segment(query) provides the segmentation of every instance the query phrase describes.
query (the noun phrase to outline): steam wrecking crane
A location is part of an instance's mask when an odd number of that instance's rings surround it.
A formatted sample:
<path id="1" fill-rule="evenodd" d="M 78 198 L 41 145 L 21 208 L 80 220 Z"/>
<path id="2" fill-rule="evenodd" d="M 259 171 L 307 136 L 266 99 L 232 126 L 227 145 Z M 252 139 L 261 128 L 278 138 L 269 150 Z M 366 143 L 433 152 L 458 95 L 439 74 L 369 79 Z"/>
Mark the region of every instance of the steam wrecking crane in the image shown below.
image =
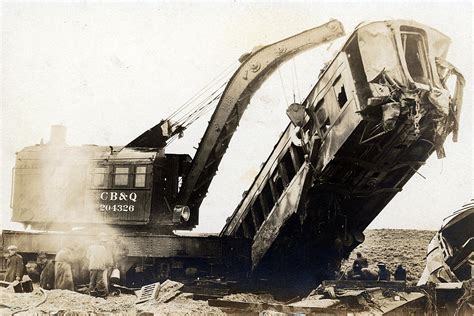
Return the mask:
<path id="1" fill-rule="evenodd" d="M 13 176 L 12 195 L 12 221 L 21 223 L 41 232 L 29 233 L 24 232 L 4 231 L 2 236 L 4 245 L 15 243 L 27 258 L 40 250 L 53 254 L 60 248 L 74 240 L 86 245 L 98 231 L 107 231 L 114 236 L 116 242 L 126 246 L 128 255 L 122 266 L 122 272 L 131 272 L 130 280 L 137 280 L 136 271 L 144 271 L 150 283 L 159 275 L 163 277 L 184 273 L 187 267 L 198 267 L 200 271 L 217 266 L 230 257 L 249 258 L 241 254 L 248 252 L 248 243 L 237 238 L 203 237 L 185 237 L 172 234 L 173 230 L 193 229 L 198 223 L 200 206 L 238 124 L 253 94 L 270 74 L 282 63 L 299 53 L 342 36 L 344 32 L 340 22 L 333 20 L 321 26 L 314 28 L 267 46 L 259 47 L 240 58 L 241 65 L 231 78 L 223 92 L 193 159 L 187 154 L 167 154 L 165 150 L 168 143 L 175 137 L 183 132 L 185 126 L 175 124 L 170 120 L 165 120 L 145 132 L 125 146 L 66 146 L 64 127 L 58 126 L 53 127 L 50 143 L 28 147 L 18 152 Z M 74 228 L 84 228 L 64 233 L 52 233 Z"/>
<path id="2" fill-rule="evenodd" d="M 463 75 L 446 60 L 450 39 L 433 28 L 412 21 L 393 20 L 362 24 L 353 32 L 337 55 L 321 72 L 317 83 L 303 102 L 291 104 L 286 112 L 291 120 L 252 184 L 218 236 L 185 237 L 172 234 L 173 229 L 190 229 L 198 224 L 199 208 L 251 96 L 278 65 L 300 52 L 343 35 L 341 23 L 335 21 L 258 49 L 240 58 L 241 64 L 225 88 L 194 157 L 164 153 L 166 145 L 186 128 L 166 119 L 123 147 L 44 145 L 28 147 L 17 153 L 12 203 L 13 220 L 46 230 L 66 225 L 81 226 L 112 227 L 117 240 L 128 246 L 128 254 L 124 269 L 129 272 L 144 271 L 148 284 L 157 278 L 184 277 L 186 271 L 210 271 L 214 274 L 251 275 L 256 282 L 271 280 L 273 288 L 281 285 L 303 291 L 334 275 L 339 269 L 341 261 L 364 239 L 363 231 L 435 151 L 440 159 L 445 156 L 443 144 L 450 132 L 457 140 L 464 83 Z M 3 232 L 3 243 L 14 243 L 26 253 L 44 250 L 53 253 L 70 238 L 70 234 L 36 233 L 34 239 L 26 233 Z M 456 81 L 453 92 L 447 84 L 452 80 Z M 87 241 L 88 235 L 82 232 L 81 239 Z M 132 276 L 127 280 L 137 280 L 137 275 Z"/>

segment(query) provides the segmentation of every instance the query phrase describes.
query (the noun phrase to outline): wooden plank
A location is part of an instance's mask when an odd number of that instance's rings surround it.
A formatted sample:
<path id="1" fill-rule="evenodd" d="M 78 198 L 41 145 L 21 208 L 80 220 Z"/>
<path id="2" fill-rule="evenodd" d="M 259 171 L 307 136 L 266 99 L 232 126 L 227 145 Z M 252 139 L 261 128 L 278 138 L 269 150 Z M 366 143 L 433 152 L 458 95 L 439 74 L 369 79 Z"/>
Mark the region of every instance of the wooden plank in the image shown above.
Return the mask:
<path id="1" fill-rule="evenodd" d="M 364 310 L 361 308 L 353 308 L 349 309 L 342 307 L 335 308 L 325 307 L 293 306 L 281 304 L 261 303 L 234 301 L 230 301 L 219 299 L 210 299 L 208 302 L 209 306 L 218 307 L 224 310 L 231 310 L 243 312 L 259 313 L 266 310 L 287 313 L 302 313 L 316 315 L 333 315 L 337 316 L 342 315 L 346 316 L 348 311 L 355 312 L 360 312 Z"/>
<path id="2" fill-rule="evenodd" d="M 387 288 L 403 290 L 407 288 L 406 282 L 402 281 L 380 281 L 358 280 L 326 280 L 322 282 L 323 287 L 328 287 L 332 286 L 338 289 L 356 289 L 377 288 L 375 287 L 382 288 Z"/>
<path id="3" fill-rule="evenodd" d="M 183 284 L 181 283 L 169 280 L 166 280 L 161 286 L 161 287 L 157 301 L 159 303 L 165 303 L 170 301 L 180 294 L 182 294 L 180 290 L 183 286 Z"/>

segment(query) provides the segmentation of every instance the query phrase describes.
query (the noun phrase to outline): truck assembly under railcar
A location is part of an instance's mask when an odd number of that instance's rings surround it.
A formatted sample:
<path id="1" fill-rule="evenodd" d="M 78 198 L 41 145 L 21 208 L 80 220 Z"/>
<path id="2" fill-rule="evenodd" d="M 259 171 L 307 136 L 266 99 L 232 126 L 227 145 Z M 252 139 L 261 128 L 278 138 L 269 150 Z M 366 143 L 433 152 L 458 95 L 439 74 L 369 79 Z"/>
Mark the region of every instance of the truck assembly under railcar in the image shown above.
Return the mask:
<path id="1" fill-rule="evenodd" d="M 180 273 L 199 261 L 199 269 L 211 273 L 251 275 L 255 281 L 264 279 L 303 291 L 324 279 L 331 278 L 351 251 L 364 240 L 363 231 L 435 150 L 440 158 L 444 157 L 443 142 L 451 132 L 456 141 L 462 101 L 463 76 L 446 60 L 450 39 L 436 30 L 412 21 L 394 20 L 369 23 L 358 27 L 332 61 L 323 69 L 315 86 L 303 102 L 291 104 L 287 111 L 291 121 L 249 189 L 218 237 L 206 237 L 188 243 L 185 237 L 171 234 L 174 229 L 192 229 L 198 222 L 199 208 L 251 96 L 278 65 L 302 51 L 343 35 L 342 25 L 335 21 L 256 50 L 241 57 L 241 65 L 225 88 L 195 156 L 166 154 L 167 141 L 183 131 L 183 127 L 164 121 L 144 133 L 124 147 L 45 145 L 27 147 L 17 154 L 12 198 L 13 220 L 45 231 L 67 226 L 115 227 L 119 239 L 131 246 L 128 268 L 147 258 L 147 268 L 151 276 L 161 275 L 164 271 Z M 42 244 L 28 242 L 32 237 L 20 232 L 3 232 L 3 244 L 15 243 L 26 253 L 41 250 Z M 41 232 L 41 238 L 51 254 L 61 245 L 51 234 Z M 448 91 L 447 82 L 453 75 L 456 80 L 455 92 Z"/>

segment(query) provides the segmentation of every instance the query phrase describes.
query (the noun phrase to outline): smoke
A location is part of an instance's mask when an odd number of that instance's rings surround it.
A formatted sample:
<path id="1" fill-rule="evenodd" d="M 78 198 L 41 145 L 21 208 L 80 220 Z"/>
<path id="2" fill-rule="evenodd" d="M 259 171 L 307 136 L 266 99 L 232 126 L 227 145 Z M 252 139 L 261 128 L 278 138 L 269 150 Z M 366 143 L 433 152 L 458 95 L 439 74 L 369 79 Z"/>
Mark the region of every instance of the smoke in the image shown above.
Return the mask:
<path id="1" fill-rule="evenodd" d="M 40 230 L 59 230 L 76 228 L 92 223 L 100 223 L 101 217 L 98 211 L 96 194 L 91 188 L 94 165 L 97 158 L 102 156 L 109 151 L 108 147 L 90 146 L 68 146 L 63 143 L 51 141 L 49 144 L 26 147 L 17 154 L 14 178 L 13 203 L 12 221 L 30 224 L 32 228 Z"/>

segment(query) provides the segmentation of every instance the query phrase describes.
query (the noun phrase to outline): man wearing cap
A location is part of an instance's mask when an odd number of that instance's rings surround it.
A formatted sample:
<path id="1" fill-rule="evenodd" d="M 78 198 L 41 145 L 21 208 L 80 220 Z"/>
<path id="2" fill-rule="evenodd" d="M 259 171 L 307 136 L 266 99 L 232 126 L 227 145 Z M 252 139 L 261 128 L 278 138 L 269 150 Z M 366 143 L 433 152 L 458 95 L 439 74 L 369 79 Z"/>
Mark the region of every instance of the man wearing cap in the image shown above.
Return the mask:
<path id="1" fill-rule="evenodd" d="M 26 267 L 27 273 L 34 283 L 35 282 L 39 282 L 40 280 L 40 276 L 46 265 L 48 260 L 45 252 L 42 251 L 38 253 L 36 261 L 28 261 L 26 265 Z"/>
<path id="2" fill-rule="evenodd" d="M 47 257 L 46 252 L 42 251 L 40 251 L 37 256 L 37 260 L 36 261 L 38 268 L 39 272 L 41 273 L 44 269 L 48 262 L 48 258 Z"/>
<path id="3" fill-rule="evenodd" d="M 378 274 L 378 281 L 390 281 L 390 273 L 383 262 L 379 262 L 377 265 L 378 269 L 379 269 Z"/>
<path id="4" fill-rule="evenodd" d="M 17 248 L 15 245 L 11 245 L 7 248 L 8 252 L 7 263 L 7 267 L 5 277 L 5 281 L 8 282 L 12 282 L 16 280 L 19 281 L 22 279 L 24 272 L 25 266 L 24 268 L 23 259 L 18 253 L 17 255 Z"/>
<path id="5" fill-rule="evenodd" d="M 113 259 L 110 251 L 105 246 L 107 242 L 107 237 L 105 233 L 101 233 L 97 236 L 99 240 L 94 242 L 89 246 L 86 257 L 89 261 L 89 275 L 90 279 L 89 286 L 89 291 L 90 295 L 97 296 L 107 296 L 108 292 L 107 282 L 105 277 L 107 273 L 104 273 L 108 268 L 113 266 Z"/>

